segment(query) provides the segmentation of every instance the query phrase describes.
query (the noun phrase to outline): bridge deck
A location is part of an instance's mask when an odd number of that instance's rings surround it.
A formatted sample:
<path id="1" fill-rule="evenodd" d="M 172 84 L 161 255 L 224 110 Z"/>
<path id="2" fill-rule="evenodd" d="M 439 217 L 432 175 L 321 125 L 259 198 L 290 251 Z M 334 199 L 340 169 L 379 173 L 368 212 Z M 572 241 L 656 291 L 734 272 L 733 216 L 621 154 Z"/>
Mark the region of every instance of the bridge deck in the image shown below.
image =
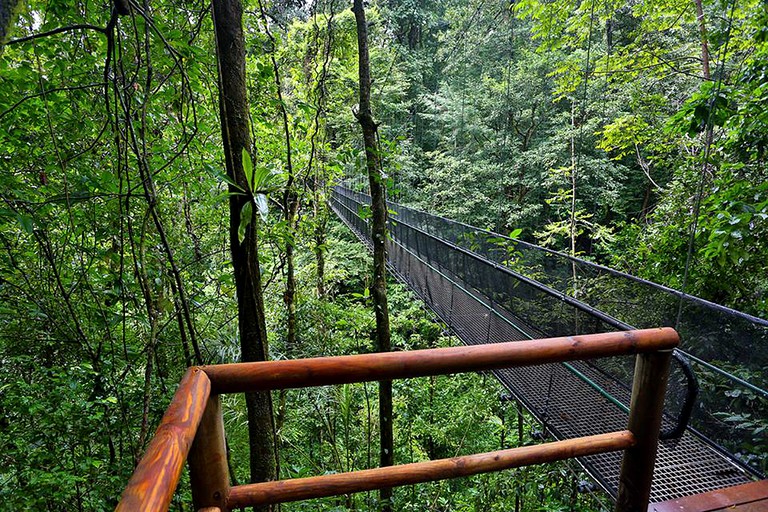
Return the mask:
<path id="1" fill-rule="evenodd" d="M 758 481 L 708 492 L 675 500 L 650 505 L 647 512 L 711 512 L 726 511 L 743 512 L 763 512 L 768 511 L 768 480 Z"/>
<path id="2" fill-rule="evenodd" d="M 625 428 L 628 416 L 616 402 L 628 404 L 630 392 L 627 386 L 589 363 L 577 363 L 572 365 L 555 364 L 493 372 L 501 382 L 546 428 L 549 433 L 560 440 Z M 480 290 L 443 266 L 437 267 L 429 262 L 423 253 L 425 246 L 407 247 L 394 231 L 388 260 L 393 273 L 406 284 L 467 344 L 522 340 L 547 336 L 529 324 L 512 311 L 495 303 Z M 719 452 L 691 433 L 686 432 L 681 438 L 660 442 L 651 501 L 660 502 L 749 482 L 749 476 Z M 581 458 L 579 462 L 612 497 L 616 498 L 621 452 Z M 340 201 L 343 197 L 335 196 L 332 205 L 335 212 L 358 237 L 370 247 L 365 223 L 354 210 Z M 405 229 L 400 221 L 400 230 Z"/>

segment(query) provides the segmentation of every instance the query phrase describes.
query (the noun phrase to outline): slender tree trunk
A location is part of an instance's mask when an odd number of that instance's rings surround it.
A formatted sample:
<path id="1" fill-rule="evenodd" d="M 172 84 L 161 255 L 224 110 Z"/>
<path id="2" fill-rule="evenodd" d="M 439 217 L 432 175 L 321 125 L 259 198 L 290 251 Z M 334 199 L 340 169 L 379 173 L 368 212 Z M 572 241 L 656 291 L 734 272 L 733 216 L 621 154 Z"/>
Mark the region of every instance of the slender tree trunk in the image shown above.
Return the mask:
<path id="1" fill-rule="evenodd" d="M 295 244 L 297 228 L 297 218 L 299 206 L 299 199 L 296 184 L 297 177 L 294 171 L 292 156 L 292 141 L 288 116 L 283 95 L 280 71 L 275 54 L 277 44 L 270 30 L 265 9 L 261 0 L 257 3 L 262 17 L 265 32 L 271 43 L 270 59 L 273 67 L 279 114 L 282 121 L 286 151 L 286 169 L 288 177 L 283 196 L 282 203 L 289 235 L 287 239 L 285 251 L 286 263 L 286 286 L 283 298 L 287 311 L 287 325 L 286 350 L 290 357 L 291 352 L 295 349 L 296 341 L 296 290 L 295 263 Z"/>
<path id="2" fill-rule="evenodd" d="M 700 46 L 703 76 L 707 80 L 711 79 L 709 60 L 709 51 L 708 47 L 706 26 L 703 9 L 702 0 L 694 0 L 695 3 L 700 36 Z"/>
<path id="3" fill-rule="evenodd" d="M 248 120 L 249 116 L 245 77 L 245 50 L 242 23 L 243 6 L 240 0 L 213 0 L 213 11 L 218 57 L 220 111 L 227 172 L 230 179 L 249 194 L 235 194 L 237 189 L 230 185 L 230 242 L 237 294 L 238 310 L 238 323 L 242 361 L 261 361 L 267 359 L 267 337 L 258 253 L 257 222 L 256 208 L 251 208 L 251 219 L 242 242 L 237 238 L 241 212 L 245 204 L 252 200 L 242 163 L 242 152 L 251 150 Z M 276 449 L 274 441 L 274 428 L 271 396 L 268 392 L 246 393 L 249 435 L 251 483 L 275 479 L 276 469 Z"/>
<path id="4" fill-rule="evenodd" d="M 314 250 L 316 262 L 316 291 L 318 298 L 325 298 L 325 265 L 326 223 L 327 213 L 325 205 L 324 185 L 316 175 L 313 181 L 313 209 L 315 226 L 314 229 Z"/>
<path id="5" fill-rule="evenodd" d="M 577 191 L 577 176 L 579 163 L 579 159 L 576 150 L 576 104 L 573 100 L 571 108 L 571 134 L 570 141 L 571 163 L 571 194 L 569 235 L 570 239 L 570 255 L 576 257 L 577 225 L 576 197 Z M 579 298 L 579 287 L 576 260 L 571 261 L 572 273 L 572 283 L 573 297 Z M 580 333 L 580 317 L 577 313 L 574 317 L 574 323 L 573 328 L 575 333 Z M 584 122 L 584 114 L 580 122 Z"/>
<path id="6" fill-rule="evenodd" d="M 12 27 L 16 20 L 18 13 L 18 7 L 21 3 L 17 0 L 0 0 L 0 56 L 3 52 L 3 48 L 9 37 Z"/>
<path id="7" fill-rule="evenodd" d="M 650 208 L 650 204 L 652 189 L 652 185 L 650 181 L 646 184 L 646 188 L 641 209 L 640 214 L 640 220 L 644 223 L 646 222 Z"/>
<path id="8" fill-rule="evenodd" d="M 325 118 L 324 106 L 326 93 L 326 82 L 332 55 L 334 11 L 331 4 L 331 12 L 327 19 L 326 30 L 323 53 L 323 62 L 320 75 L 316 85 L 316 110 L 314 120 L 314 131 L 311 138 L 311 148 L 309 162 L 307 166 L 307 176 L 313 171 L 312 165 L 317 153 L 317 159 L 316 168 L 312 182 L 312 197 L 315 228 L 314 226 L 316 267 L 316 284 L 317 296 L 322 299 L 325 295 L 325 274 L 326 230 L 328 215 L 327 199 L 328 193 L 325 149 L 327 144 L 328 132 L 327 125 L 322 129 L 323 137 L 319 145 L 315 142 L 321 130 L 321 118 Z M 325 333 L 324 323 L 322 329 Z"/>
<path id="9" fill-rule="evenodd" d="M 570 177 L 571 179 L 571 196 L 570 213 L 569 232 L 570 250 L 571 256 L 576 256 L 576 190 L 577 166 L 578 164 L 575 145 L 576 129 L 576 107 L 574 101 L 571 108 L 571 128 L 570 145 L 571 167 Z M 575 281 L 575 269 L 574 271 L 574 283 Z"/>
<path id="10" fill-rule="evenodd" d="M 702 71 L 704 79 L 708 81 L 711 80 L 710 59 L 707 36 L 706 20 L 704 16 L 702 0 L 694 0 L 696 8 L 697 18 L 699 29 L 700 47 L 702 66 Z M 714 132 L 714 126 L 708 121 L 705 132 L 705 147 L 709 147 L 712 144 Z M 703 161 L 702 172 L 706 175 L 707 171 L 712 171 L 712 168 L 707 161 Z"/>
<path id="11" fill-rule="evenodd" d="M 367 24 L 362 0 L 354 0 L 353 9 L 356 21 L 359 58 L 359 109 L 355 115 L 362 128 L 371 197 L 372 221 L 372 235 L 374 259 L 374 279 L 371 291 L 376 318 L 377 350 L 381 352 L 388 352 L 391 348 L 386 283 L 386 264 L 387 214 L 385 188 L 381 171 L 380 153 L 377 143 L 377 125 L 373 119 L 370 102 L 370 69 L 367 36 Z M 380 381 L 379 385 L 380 455 L 380 463 L 381 467 L 393 465 L 392 392 L 391 381 Z M 387 512 L 391 510 L 392 489 L 380 490 L 381 510 Z"/>

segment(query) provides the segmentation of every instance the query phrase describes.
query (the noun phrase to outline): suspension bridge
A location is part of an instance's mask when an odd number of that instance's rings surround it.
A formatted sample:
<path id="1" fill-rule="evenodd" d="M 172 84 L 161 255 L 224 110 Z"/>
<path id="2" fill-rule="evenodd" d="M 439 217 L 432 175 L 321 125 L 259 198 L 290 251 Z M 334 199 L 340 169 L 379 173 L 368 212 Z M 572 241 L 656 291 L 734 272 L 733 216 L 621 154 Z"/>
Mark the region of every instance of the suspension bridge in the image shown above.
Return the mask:
<path id="1" fill-rule="evenodd" d="M 768 399 L 764 370 L 768 348 L 768 322 L 600 266 L 427 213 L 392 203 L 388 265 L 463 342 L 465 346 L 409 351 L 191 367 L 184 376 L 156 432 L 125 489 L 116 511 L 168 510 L 185 465 L 188 461 L 194 510 L 216 512 L 407 485 L 575 458 L 616 502 L 616 512 L 670 511 L 767 510 L 768 480 L 762 480 L 766 462 L 766 435 L 760 430 Z M 490 371 L 540 422 L 548 442 L 478 454 L 334 474 L 231 486 L 220 394 L 224 394 L 416 377 L 468 371 Z M 336 186 L 330 202 L 334 212 L 369 247 L 369 196 Z M 628 366 L 625 356 L 635 354 L 634 368 Z"/>
<path id="2" fill-rule="evenodd" d="M 765 418 L 768 404 L 764 369 L 768 361 L 768 322 L 587 261 L 390 202 L 390 237 L 387 262 L 394 275 L 416 293 L 465 345 L 471 345 L 672 325 L 681 333 L 681 347 L 674 355 L 650 502 L 663 502 L 749 482 L 764 477 L 766 458 L 766 434 L 753 426 Z M 544 432 L 558 439 L 569 439 L 626 426 L 630 402 L 632 368 L 617 358 L 494 370 L 494 374 L 509 391 L 542 424 Z M 331 209 L 370 248 L 369 196 L 338 185 L 332 192 Z M 617 498 L 621 455 L 615 452 L 580 457 L 577 461 L 611 497 Z"/>

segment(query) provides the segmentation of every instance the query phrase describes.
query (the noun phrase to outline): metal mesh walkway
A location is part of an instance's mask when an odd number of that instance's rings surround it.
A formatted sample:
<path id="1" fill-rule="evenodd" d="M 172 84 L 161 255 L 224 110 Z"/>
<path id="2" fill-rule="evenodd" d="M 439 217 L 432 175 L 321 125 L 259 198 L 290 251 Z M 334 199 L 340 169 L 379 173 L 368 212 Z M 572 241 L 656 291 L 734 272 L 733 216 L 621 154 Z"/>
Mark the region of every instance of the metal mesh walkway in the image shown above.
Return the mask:
<path id="1" fill-rule="evenodd" d="M 483 257 L 469 248 L 460 247 L 412 225 L 404 217 L 396 216 L 391 225 L 391 239 L 388 258 L 393 273 L 406 284 L 467 344 L 487 343 L 617 330 L 610 316 L 585 308 L 576 308 L 566 299 L 536 281 L 513 272 L 499 263 Z M 546 431 L 560 439 L 593 434 L 626 427 L 632 367 L 627 359 L 612 359 L 605 362 L 558 364 L 497 371 L 496 376 L 545 427 Z M 686 432 L 681 438 L 660 442 L 651 500 L 657 502 L 751 481 L 747 472 L 699 436 Z M 337 187 L 330 203 L 337 214 L 363 242 L 370 246 L 368 222 L 360 214 L 366 207 L 366 197 Z M 615 453 L 582 458 L 579 462 L 611 496 L 616 497 L 621 454 Z M 667 427 L 674 422 L 676 404 L 681 398 L 674 393 L 684 388 L 684 376 L 678 372 L 670 376 L 672 393 L 666 397 L 671 418 L 664 419 Z"/>

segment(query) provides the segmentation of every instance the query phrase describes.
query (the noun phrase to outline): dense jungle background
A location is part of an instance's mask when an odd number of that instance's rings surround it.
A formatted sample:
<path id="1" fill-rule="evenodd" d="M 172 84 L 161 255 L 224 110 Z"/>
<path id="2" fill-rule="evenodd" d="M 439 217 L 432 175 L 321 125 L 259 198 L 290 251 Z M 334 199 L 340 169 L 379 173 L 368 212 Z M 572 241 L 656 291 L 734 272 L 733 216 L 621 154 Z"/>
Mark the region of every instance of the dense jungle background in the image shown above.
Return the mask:
<path id="1" fill-rule="evenodd" d="M 213 9 L 208 1 L 145 0 L 4 2 L 0 49 L 0 509 L 16 510 L 112 510 L 187 366 L 263 358 L 278 359 L 374 351 L 376 337 L 370 256 L 326 205 L 330 187 L 342 180 L 364 187 L 366 160 L 358 119 L 358 49 L 355 17 L 348 2 L 247 0 L 243 7 L 248 112 L 246 153 L 226 154 L 219 94 L 222 75 Z M 401 0 L 376 0 L 366 4 L 373 116 L 378 124 L 380 166 L 390 199 L 610 266 L 760 317 L 768 317 L 768 170 L 768 5 L 759 0 Z M 532 443 L 540 428 L 488 374 L 395 381 L 393 391 L 395 463 L 403 463 Z M 266 443 L 277 448 L 271 476 L 293 477 L 371 467 L 378 465 L 378 399 L 375 383 L 272 393 Z M 609 502 L 585 476 L 563 463 L 395 489 L 394 510 L 600 510 Z M 405 288 L 389 280 L 390 340 L 395 351 L 457 344 Z M 247 483 L 254 469 L 248 414 L 255 405 L 239 395 L 224 401 L 233 480 Z M 242 343 L 243 277 L 232 270 L 241 243 L 260 270 L 251 278 L 264 336 L 251 354 Z M 282 506 L 286 510 L 378 510 L 376 492 Z M 173 510 L 191 510 L 188 481 L 182 480 Z M 248 174 L 247 184 L 227 170 L 233 157 Z"/>

